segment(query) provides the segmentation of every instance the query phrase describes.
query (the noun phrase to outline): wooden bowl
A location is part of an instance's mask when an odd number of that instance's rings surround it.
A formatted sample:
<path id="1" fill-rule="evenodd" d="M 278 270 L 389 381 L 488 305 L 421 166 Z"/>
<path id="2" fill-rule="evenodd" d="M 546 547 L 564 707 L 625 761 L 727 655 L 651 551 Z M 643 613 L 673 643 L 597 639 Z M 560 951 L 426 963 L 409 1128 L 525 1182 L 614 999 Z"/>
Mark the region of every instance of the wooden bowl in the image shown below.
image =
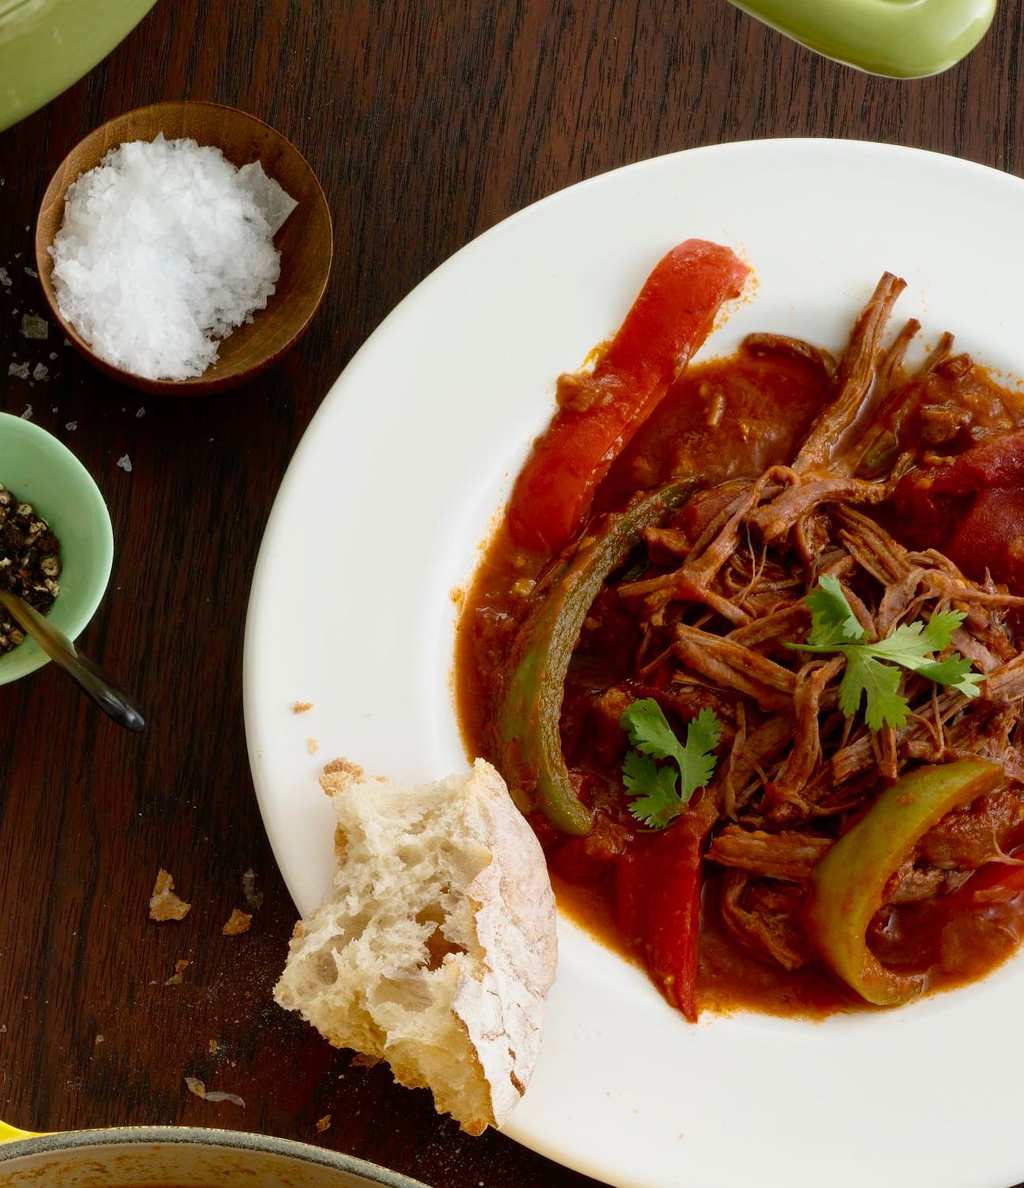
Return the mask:
<path id="1" fill-rule="evenodd" d="M 35 238 L 36 267 L 50 310 L 68 338 L 92 364 L 118 381 L 153 395 L 198 396 L 234 387 L 254 377 L 277 361 L 305 330 L 322 300 L 331 267 L 333 244 L 331 215 L 322 189 L 305 158 L 290 141 L 258 119 L 237 109 L 202 101 L 156 103 L 119 116 L 93 131 L 68 154 L 49 183 L 38 215 Z M 236 167 L 259 159 L 268 175 L 278 181 L 299 204 L 274 238 L 281 255 L 281 273 L 275 292 L 265 308 L 220 343 L 218 360 L 200 376 L 185 380 L 151 380 L 117 368 L 96 356 L 87 343 L 60 313 L 52 279 L 53 263 L 48 250 L 63 222 L 66 191 L 81 174 L 96 166 L 110 149 L 130 140 L 153 140 L 161 131 L 167 139 L 189 137 L 204 145 L 216 146 Z"/>

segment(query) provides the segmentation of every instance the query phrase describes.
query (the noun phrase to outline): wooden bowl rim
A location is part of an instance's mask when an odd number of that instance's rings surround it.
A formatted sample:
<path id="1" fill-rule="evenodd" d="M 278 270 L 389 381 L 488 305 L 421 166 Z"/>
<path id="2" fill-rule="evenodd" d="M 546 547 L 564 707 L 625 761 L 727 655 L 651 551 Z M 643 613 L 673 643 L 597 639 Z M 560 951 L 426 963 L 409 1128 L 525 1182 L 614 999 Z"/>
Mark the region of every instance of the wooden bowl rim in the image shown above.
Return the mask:
<path id="1" fill-rule="evenodd" d="M 47 186 L 37 212 L 35 224 L 35 262 L 43 293 L 52 314 L 66 337 L 93 366 L 121 383 L 156 396 L 197 397 L 239 386 L 266 370 L 290 350 L 308 328 L 324 297 L 332 268 L 334 249 L 333 221 L 329 204 L 319 179 L 305 156 L 292 140 L 257 116 L 233 106 L 203 99 L 163 100 L 131 109 L 112 117 L 89 132 L 71 147 L 56 168 Z M 60 200 L 62 207 L 71 184 L 81 176 L 81 172 L 60 188 L 58 182 L 70 159 L 91 139 L 101 136 L 111 125 L 130 117 L 157 112 L 161 109 L 185 109 L 203 107 L 227 112 L 234 118 L 262 127 L 285 144 L 306 169 L 314 189 L 314 202 L 320 206 L 326 218 L 329 235 L 322 279 L 308 312 L 285 343 L 273 353 L 258 359 L 242 370 L 207 379 L 202 376 L 181 380 L 150 379 L 114 366 L 98 356 L 60 312 L 52 280 L 52 259 L 47 251 L 53 240 L 44 244 L 41 226 L 42 212 Z"/>

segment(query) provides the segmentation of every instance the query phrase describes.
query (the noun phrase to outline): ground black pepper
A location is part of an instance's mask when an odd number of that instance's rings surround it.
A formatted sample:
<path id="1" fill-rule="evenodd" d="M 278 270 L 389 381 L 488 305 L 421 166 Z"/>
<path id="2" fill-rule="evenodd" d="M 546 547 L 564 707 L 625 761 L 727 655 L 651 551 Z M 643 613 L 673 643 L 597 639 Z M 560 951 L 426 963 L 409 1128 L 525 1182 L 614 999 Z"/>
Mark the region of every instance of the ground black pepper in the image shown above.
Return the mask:
<path id="1" fill-rule="evenodd" d="M 61 570 L 58 540 L 45 520 L 38 516 L 31 504 L 18 501 L 14 494 L 0 483 L 0 588 L 18 595 L 42 613 L 48 613 L 60 591 L 59 577 Z M 0 655 L 10 651 L 24 641 L 24 632 L 0 609 Z"/>

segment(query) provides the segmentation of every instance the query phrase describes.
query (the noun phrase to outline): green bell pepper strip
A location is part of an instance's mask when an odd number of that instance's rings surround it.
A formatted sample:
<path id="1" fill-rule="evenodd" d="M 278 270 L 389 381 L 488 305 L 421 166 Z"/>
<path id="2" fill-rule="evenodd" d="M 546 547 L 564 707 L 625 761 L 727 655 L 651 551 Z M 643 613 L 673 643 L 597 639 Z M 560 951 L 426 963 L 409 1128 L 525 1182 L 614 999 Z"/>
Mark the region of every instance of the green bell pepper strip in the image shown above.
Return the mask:
<path id="1" fill-rule="evenodd" d="M 626 558 L 640 538 L 641 531 L 684 503 L 697 487 L 696 479 L 688 478 L 670 482 L 635 502 L 583 539 L 570 561 L 554 580 L 548 593 L 520 630 L 514 649 L 514 665 L 498 715 L 498 741 L 503 774 L 521 811 L 528 812 L 538 805 L 556 828 L 569 834 L 586 835 L 592 827 L 591 812 L 580 800 L 572 784 L 561 748 L 560 719 L 566 673 L 584 620 L 604 581 Z"/>
<path id="2" fill-rule="evenodd" d="M 814 869 L 805 910 L 807 931 L 832 970 L 868 1002 L 880 1006 L 899 1005 L 919 995 L 925 988 L 924 975 L 898 973 L 882 965 L 869 949 L 865 935 L 873 917 L 882 905 L 886 883 L 910 855 L 920 838 L 952 810 L 995 788 L 1005 777 L 1001 767 L 978 760 L 964 760 L 943 765 L 918 768 L 886 789 L 865 815 L 830 849 Z"/>

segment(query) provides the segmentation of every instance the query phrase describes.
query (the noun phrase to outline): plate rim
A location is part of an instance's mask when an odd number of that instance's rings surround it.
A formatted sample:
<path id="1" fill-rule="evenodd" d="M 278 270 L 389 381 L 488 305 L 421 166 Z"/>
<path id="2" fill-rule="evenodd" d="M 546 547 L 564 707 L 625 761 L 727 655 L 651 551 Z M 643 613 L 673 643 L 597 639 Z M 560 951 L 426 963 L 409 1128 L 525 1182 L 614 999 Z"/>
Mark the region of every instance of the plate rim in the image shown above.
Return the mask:
<path id="1" fill-rule="evenodd" d="M 419 301 L 470 252 L 482 250 L 526 221 L 540 216 L 546 209 L 580 191 L 601 186 L 619 175 L 654 169 L 674 159 L 766 152 L 781 146 L 786 150 L 816 152 L 841 151 L 883 157 L 917 158 L 958 175 L 973 174 L 1020 194 L 1024 180 L 991 166 L 927 149 L 864 139 L 783 137 L 732 141 L 666 153 L 612 169 L 560 189 L 511 214 L 466 243 L 417 283 L 376 327 L 338 375 L 306 429 L 285 473 L 263 536 L 255 569 L 246 620 L 243 668 L 244 713 L 247 742 L 257 797 L 273 852 L 294 899 L 294 891 L 288 868 L 282 861 L 278 842 L 268 825 L 267 790 L 262 778 L 263 756 L 257 727 L 259 691 L 255 686 L 256 674 L 253 656 L 270 553 L 285 520 L 285 505 L 292 499 L 292 487 L 298 484 L 307 450 L 312 451 L 318 427 L 333 404 L 346 374 L 372 354 L 379 339 L 387 335 L 389 322 L 411 303 Z M 515 1115 L 506 1130 L 512 1137 L 546 1156 L 598 1178 L 609 1171 L 596 1167 L 570 1145 L 532 1138 L 527 1125 L 518 1123 Z M 560 917 L 560 939 L 564 945 L 567 935 L 564 917 Z M 1024 1153 L 1016 1175 L 1024 1175 Z M 635 1182 L 619 1178 L 614 1182 L 623 1184 Z M 636 1179 L 637 1184 L 648 1184 L 652 1181 Z M 797 1026 L 811 1026 L 799 1020 Z M 1000 1182 L 986 1179 L 985 1184 Z"/>

